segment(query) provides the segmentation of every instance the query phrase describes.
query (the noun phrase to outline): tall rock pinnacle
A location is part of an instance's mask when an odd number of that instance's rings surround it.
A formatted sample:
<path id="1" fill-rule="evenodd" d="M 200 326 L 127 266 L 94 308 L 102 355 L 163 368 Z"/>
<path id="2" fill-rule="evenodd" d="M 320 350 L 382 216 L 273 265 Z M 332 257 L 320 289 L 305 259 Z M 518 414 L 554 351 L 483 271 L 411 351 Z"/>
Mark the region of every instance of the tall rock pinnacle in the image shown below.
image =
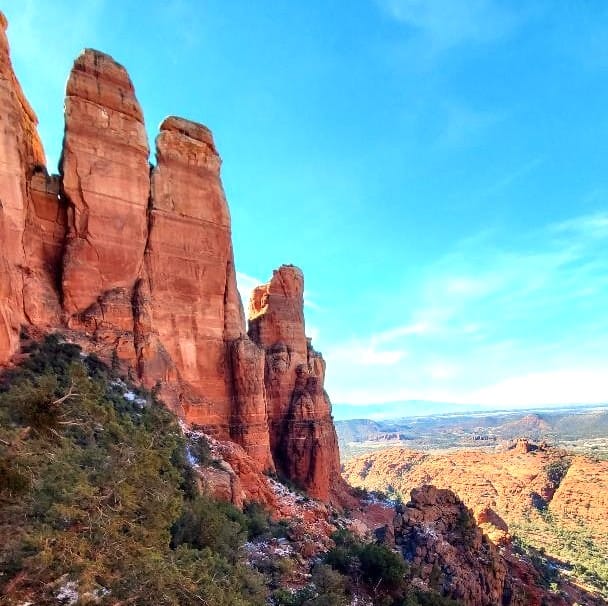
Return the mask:
<path id="1" fill-rule="evenodd" d="M 191 423 L 215 427 L 221 436 L 227 437 L 233 393 L 227 342 L 245 333 L 242 305 L 237 291 L 231 239 L 230 217 L 219 174 L 221 162 L 209 130 L 203 126 L 180 118 L 171 117 L 162 122 L 156 142 L 157 165 L 152 172 L 152 187 L 149 242 L 146 252 L 146 276 L 150 298 L 151 319 L 163 348 L 173 362 L 180 380 L 188 383 L 200 397 L 194 399 L 180 398 L 182 412 Z M 148 370 L 149 360 L 144 356 L 144 377 L 155 380 Z"/>
<path id="2" fill-rule="evenodd" d="M 313 496 L 327 500 L 332 491 L 339 491 L 342 485 L 336 432 L 333 423 L 329 399 L 324 389 L 325 363 L 321 355 L 313 349 L 305 334 L 303 306 L 304 281 L 301 269 L 290 265 L 284 265 L 274 272 L 270 282 L 255 289 L 252 293 L 249 308 L 249 336 L 266 351 L 265 381 L 268 404 L 271 445 L 275 463 L 280 472 L 307 489 Z"/>
<path id="3" fill-rule="evenodd" d="M 140 272 L 147 235 L 147 209 L 150 187 L 149 183 L 148 146 L 142 113 L 127 71 L 109 56 L 87 48 L 76 60 L 67 83 L 65 107 L 65 133 L 61 165 L 64 191 L 69 203 L 69 227 L 63 271 L 63 297 L 65 310 L 70 317 L 86 310 L 100 299 L 112 297 L 113 301 L 104 312 L 104 321 L 127 326 L 129 314 L 116 296 L 120 292 L 130 307 L 131 289 Z"/>
<path id="4" fill-rule="evenodd" d="M 241 300 L 237 288 L 229 212 L 220 177 L 221 161 L 210 131 L 200 124 L 176 117 L 165 118 L 156 139 L 156 166 L 150 171 L 149 152 L 142 111 L 127 71 L 106 54 L 87 48 L 75 61 L 67 83 L 61 175 L 49 176 L 44 165 L 44 155 L 36 130 L 36 117 L 26 100 L 10 65 L 4 15 L 0 17 L 0 365 L 6 365 L 18 348 L 21 330 L 38 335 L 55 330 L 114 365 L 116 370 L 149 387 L 158 387 L 162 400 L 186 422 L 220 439 L 238 443 L 249 457 L 247 469 L 277 471 L 322 499 L 335 498 L 341 486 L 337 441 L 328 398 L 323 389 L 325 363 L 306 338 L 303 311 L 303 275 L 293 266 L 282 266 L 267 285 L 254 290 L 247 336 Z"/>

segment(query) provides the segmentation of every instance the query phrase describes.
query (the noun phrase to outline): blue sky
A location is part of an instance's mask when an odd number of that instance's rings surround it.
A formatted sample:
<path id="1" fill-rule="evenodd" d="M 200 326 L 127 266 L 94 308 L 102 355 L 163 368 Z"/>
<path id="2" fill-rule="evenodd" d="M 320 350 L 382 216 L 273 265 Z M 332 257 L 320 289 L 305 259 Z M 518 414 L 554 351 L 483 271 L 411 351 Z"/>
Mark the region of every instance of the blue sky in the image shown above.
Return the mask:
<path id="1" fill-rule="evenodd" d="M 74 57 L 87 45 L 110 53 L 129 70 L 145 114 L 151 141 L 163 116 L 175 113 L 210 126 L 223 159 L 223 179 L 232 214 L 237 268 L 243 293 L 282 263 L 299 264 L 306 276 L 308 332 L 328 360 L 327 387 L 335 405 L 356 404 L 364 417 L 384 402 L 425 400 L 505 406 L 608 401 L 608 21 L 608 4 L 603 0 L 401 0 L 270 2 L 169 0 L 158 2 L 95 0 L 89 2 L 23 0 L 0 7 L 7 15 L 15 71 L 40 118 L 40 129 L 51 167 L 57 165 L 62 135 L 63 88 Z"/>

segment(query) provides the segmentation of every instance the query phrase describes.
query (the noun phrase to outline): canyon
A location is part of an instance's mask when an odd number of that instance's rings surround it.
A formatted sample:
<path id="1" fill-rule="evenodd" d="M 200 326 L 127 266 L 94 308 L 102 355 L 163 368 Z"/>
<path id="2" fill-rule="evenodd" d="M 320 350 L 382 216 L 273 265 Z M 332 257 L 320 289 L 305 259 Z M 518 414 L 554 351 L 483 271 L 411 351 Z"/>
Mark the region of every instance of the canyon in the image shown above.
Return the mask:
<path id="1" fill-rule="evenodd" d="M 142 389 L 143 408 L 158 398 L 179 418 L 184 443 L 201 438 L 211 450 L 205 465 L 184 448 L 201 491 L 242 508 L 254 502 L 268 507 L 270 517 L 292 521 L 291 533 L 304 535 L 290 544 L 301 578 L 309 579 L 315 558 L 330 549 L 332 532 L 346 530 L 371 544 L 373 529 L 384 526 L 390 547 L 411 563 L 411 578 L 425 591 L 439 591 L 466 604 L 566 604 L 564 596 L 545 592 L 531 564 L 509 556 L 508 526 L 500 518 L 503 497 L 495 496 L 472 514 L 468 500 L 442 489 L 440 474 L 415 477 L 416 486 L 438 483 L 411 493 L 411 501 L 395 513 L 394 503 L 357 496 L 343 478 L 330 399 L 324 388 L 326 364 L 306 334 L 304 314 L 304 277 L 300 268 L 287 264 L 276 269 L 267 283 L 254 288 L 245 312 L 237 287 L 230 214 L 220 176 L 221 159 L 209 128 L 174 115 L 162 121 L 155 142 L 155 160 L 152 165 L 143 112 L 126 69 L 107 54 L 88 48 L 75 60 L 66 84 L 64 140 L 58 175 L 48 173 L 35 113 L 25 97 L 11 65 L 5 18 L 0 12 L 0 365 L 6 378 L 51 336 L 51 351 L 68 351 L 81 364 L 103 362 L 109 370 L 106 388 L 120 405 L 130 409 L 134 419 L 141 417 L 133 389 Z M 561 490 L 578 511 L 589 503 L 580 486 L 566 476 L 552 494 L 544 483 L 536 490 L 546 504 Z M 373 460 L 349 462 L 346 479 L 373 488 Z M 29 456 L 21 446 L 35 434 L 26 425 L 13 441 L 1 441 L 10 456 Z M 517 461 L 525 485 L 537 480 Z M 444 479 L 458 490 L 459 470 Z M 399 453 L 413 468 L 418 455 Z M 554 515 L 572 516 L 567 505 Z M 92 376 L 82 376 L 83 383 L 91 389 Z M 439 584 L 430 583 L 439 569 Z M 28 580 L 17 575 L 15 585 Z M 102 435 L 104 426 L 91 428 Z M 480 491 L 488 488 L 480 478 Z"/>
<path id="2" fill-rule="evenodd" d="M 417 451 L 401 447 L 389 448 L 358 456 L 344 463 L 344 476 L 350 484 L 369 490 L 388 491 L 406 500 L 412 491 L 425 483 L 454 492 L 471 511 L 477 523 L 494 544 L 506 546 L 522 542 L 553 559 L 551 566 L 583 579 L 588 586 L 606 592 L 607 569 L 604 554 L 608 553 L 608 533 L 605 522 L 605 514 L 608 509 L 608 462 L 520 438 L 501 451 L 487 450 Z"/>
<path id="3" fill-rule="evenodd" d="M 9 366 L 18 360 L 21 339 L 56 331 L 113 366 L 124 375 L 157 392 L 160 398 L 190 427 L 195 427 L 220 440 L 229 440 L 241 446 L 250 466 L 256 470 L 278 473 L 319 499 L 338 502 L 346 489 L 339 472 L 339 453 L 329 400 L 323 388 L 325 363 L 306 336 L 303 309 L 304 277 L 298 268 L 286 264 L 275 271 L 269 283 L 256 289 L 249 307 L 249 329 L 237 288 L 229 212 L 220 177 L 221 160 L 210 131 L 204 126 L 175 116 L 163 120 L 155 144 L 155 165 L 151 167 L 143 114 L 127 71 L 109 55 L 88 48 L 76 59 L 66 85 L 65 130 L 59 175 L 48 174 L 35 114 L 24 95 L 11 65 L 4 16 L 0 16 L 0 319 L 0 365 Z"/>

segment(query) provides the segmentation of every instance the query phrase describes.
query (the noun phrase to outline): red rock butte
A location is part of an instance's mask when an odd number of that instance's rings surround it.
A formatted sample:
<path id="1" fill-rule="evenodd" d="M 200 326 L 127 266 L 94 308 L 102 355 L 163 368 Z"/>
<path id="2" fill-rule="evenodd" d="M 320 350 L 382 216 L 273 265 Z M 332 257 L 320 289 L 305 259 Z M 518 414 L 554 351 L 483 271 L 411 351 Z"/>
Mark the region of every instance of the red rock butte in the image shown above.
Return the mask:
<path id="1" fill-rule="evenodd" d="M 110 56 L 88 48 L 76 59 L 66 85 L 65 130 L 59 175 L 49 175 L 37 129 L 37 118 L 23 93 L 11 66 L 4 14 L 0 17 L 0 365 L 10 365 L 20 346 L 20 335 L 59 332 L 148 387 L 158 386 L 163 401 L 189 425 L 196 426 L 220 440 L 230 440 L 241 446 L 259 471 L 276 471 L 305 489 L 314 497 L 335 502 L 345 487 L 340 477 L 338 446 L 328 398 L 323 388 L 325 363 L 305 336 L 302 271 L 289 265 L 277 269 L 269 283 L 257 288 L 252 297 L 248 332 L 236 281 L 229 212 L 220 177 L 221 162 L 210 131 L 204 126 L 173 116 L 163 121 L 156 139 L 156 164 L 151 171 L 143 114 L 127 71 Z"/>

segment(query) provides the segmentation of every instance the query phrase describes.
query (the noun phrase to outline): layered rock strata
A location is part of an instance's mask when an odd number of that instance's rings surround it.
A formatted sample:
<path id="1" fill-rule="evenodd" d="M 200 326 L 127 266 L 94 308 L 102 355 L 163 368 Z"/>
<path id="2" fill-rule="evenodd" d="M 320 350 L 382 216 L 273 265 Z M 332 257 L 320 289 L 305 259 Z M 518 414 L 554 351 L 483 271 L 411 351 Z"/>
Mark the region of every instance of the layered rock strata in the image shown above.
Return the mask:
<path id="1" fill-rule="evenodd" d="M 0 16 L 0 364 L 7 364 L 19 348 L 20 331 L 35 333 L 58 330 L 145 386 L 158 388 L 161 398 L 188 423 L 221 440 L 232 440 L 241 446 L 257 472 L 275 470 L 322 499 L 334 498 L 340 482 L 337 442 L 328 399 L 323 389 L 325 364 L 305 336 L 303 309 L 303 279 L 301 271 L 289 265 L 278 269 L 269 284 L 254 292 L 249 338 L 237 288 L 229 212 L 220 178 L 221 161 L 210 131 L 202 125 L 177 117 L 166 118 L 156 139 L 156 165 L 151 170 L 143 114 L 127 71 L 108 55 L 88 48 L 76 59 L 66 86 L 65 131 L 59 176 L 49 176 L 44 165 L 44 154 L 36 130 L 36 116 L 23 95 L 10 63 L 4 16 Z"/>

